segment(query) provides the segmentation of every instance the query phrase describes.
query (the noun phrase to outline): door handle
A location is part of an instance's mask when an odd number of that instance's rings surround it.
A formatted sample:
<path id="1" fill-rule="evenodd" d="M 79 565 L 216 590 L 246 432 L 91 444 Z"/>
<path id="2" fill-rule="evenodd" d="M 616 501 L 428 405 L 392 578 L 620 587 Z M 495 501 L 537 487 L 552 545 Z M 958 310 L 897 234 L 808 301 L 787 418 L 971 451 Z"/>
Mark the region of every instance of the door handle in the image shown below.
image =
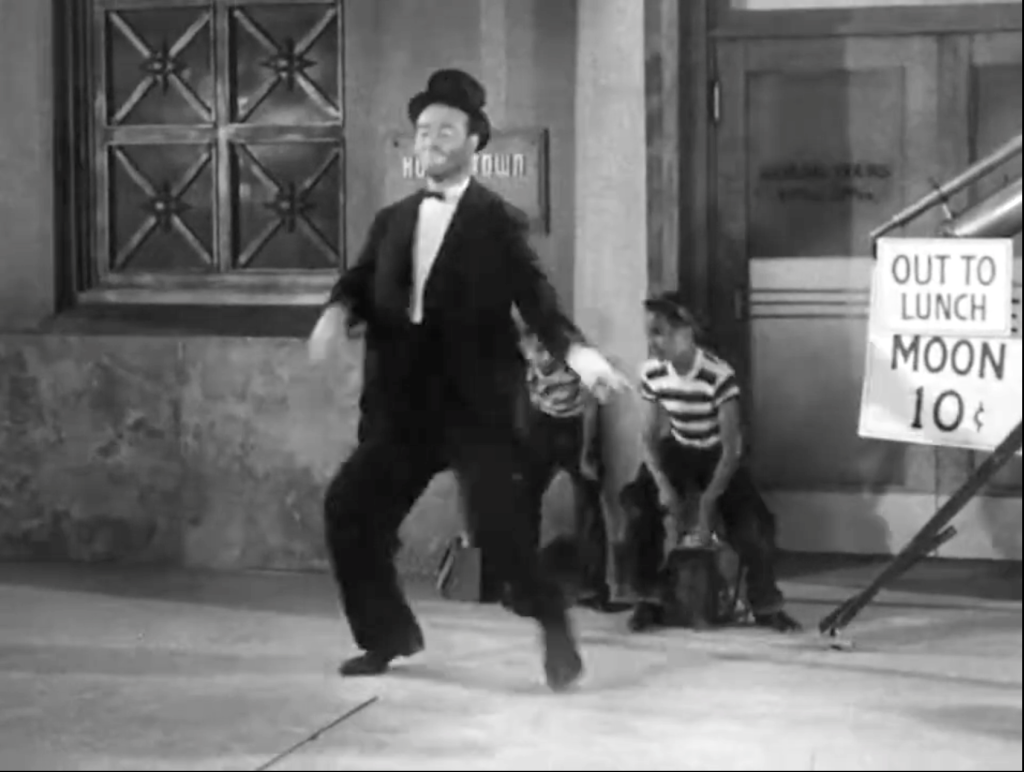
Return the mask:
<path id="1" fill-rule="evenodd" d="M 740 286 L 734 289 L 733 294 L 734 318 L 737 321 L 745 321 L 747 317 L 747 303 L 748 295 L 745 287 Z"/>

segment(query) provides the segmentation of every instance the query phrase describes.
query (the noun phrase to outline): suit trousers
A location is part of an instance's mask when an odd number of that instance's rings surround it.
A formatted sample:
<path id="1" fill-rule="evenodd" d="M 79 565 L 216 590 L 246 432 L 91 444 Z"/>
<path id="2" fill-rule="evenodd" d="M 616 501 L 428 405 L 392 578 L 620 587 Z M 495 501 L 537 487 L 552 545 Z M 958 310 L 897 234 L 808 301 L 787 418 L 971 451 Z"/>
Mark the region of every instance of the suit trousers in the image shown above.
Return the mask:
<path id="1" fill-rule="evenodd" d="M 584 590 L 602 592 L 607 590 L 607 563 L 608 543 L 602 503 L 602 490 L 600 481 L 586 478 L 582 472 L 581 463 L 584 452 L 583 416 L 555 417 L 534 408 L 530 413 L 527 422 L 527 442 L 530 449 L 527 483 L 530 517 L 531 541 L 540 548 L 544 497 L 556 475 L 561 471 L 568 473 L 573 486 L 575 539 L 582 566 L 580 580 Z"/>
<path id="2" fill-rule="evenodd" d="M 544 576 L 531 537 L 525 491 L 524 465 L 526 453 L 513 429 L 505 431 L 475 427 L 453 415 L 439 417 L 427 410 L 419 413 L 430 417 L 425 422 L 377 420 L 329 485 L 325 501 L 325 530 L 332 568 L 355 641 L 362 650 L 389 655 L 403 654 L 422 634 L 402 591 L 394 562 L 398 532 L 406 516 L 436 474 L 449 468 L 454 469 L 465 487 L 469 531 L 496 571 L 517 599 L 516 612 L 550 626 L 566 623 L 566 600 L 555 582 Z"/>

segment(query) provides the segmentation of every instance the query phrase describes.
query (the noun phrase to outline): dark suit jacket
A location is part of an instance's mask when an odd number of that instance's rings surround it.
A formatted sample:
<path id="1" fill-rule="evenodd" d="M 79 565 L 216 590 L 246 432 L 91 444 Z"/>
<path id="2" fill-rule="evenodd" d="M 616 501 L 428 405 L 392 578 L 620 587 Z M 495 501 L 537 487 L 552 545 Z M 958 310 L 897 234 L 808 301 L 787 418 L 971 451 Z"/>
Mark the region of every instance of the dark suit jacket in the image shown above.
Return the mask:
<path id="1" fill-rule="evenodd" d="M 554 355 L 564 359 L 570 345 L 583 337 L 561 310 L 554 291 L 528 242 L 525 218 L 499 196 L 474 180 L 463 194 L 441 246 L 424 290 L 424 320 L 416 326 L 408 318 L 412 280 L 414 234 L 422 192 L 379 211 L 355 265 L 343 274 L 331 292 L 329 302 L 344 304 L 355 319 L 367 323 L 367 367 L 362 404 L 363 411 L 396 416 L 405 422 L 426 411 L 448 423 L 469 424 L 501 431 L 514 427 L 526 376 L 511 308 L 515 303 L 522 317 Z"/>

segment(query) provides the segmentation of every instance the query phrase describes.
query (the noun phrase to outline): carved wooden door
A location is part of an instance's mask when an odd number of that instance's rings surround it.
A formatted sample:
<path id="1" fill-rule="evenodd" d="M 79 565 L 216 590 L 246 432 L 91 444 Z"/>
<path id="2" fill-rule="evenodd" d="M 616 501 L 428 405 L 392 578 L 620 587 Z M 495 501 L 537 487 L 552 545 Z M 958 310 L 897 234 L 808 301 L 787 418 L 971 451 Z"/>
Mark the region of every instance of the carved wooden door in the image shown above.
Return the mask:
<path id="1" fill-rule="evenodd" d="M 743 374 L 751 417 L 754 472 L 779 507 L 784 547 L 822 551 L 886 552 L 914 532 L 936 507 L 934 450 L 859 439 L 858 426 L 872 260 L 870 230 L 930 189 L 932 177 L 942 173 L 939 45 L 934 37 L 837 37 L 730 41 L 718 44 L 716 60 L 721 92 L 716 161 L 715 255 L 712 278 L 715 331 Z M 925 231 L 938 225 L 934 215 L 916 224 Z"/>
<path id="2" fill-rule="evenodd" d="M 93 36 L 96 82 L 94 129 L 98 275 L 103 286 L 185 288 L 207 284 L 271 287 L 280 282 L 335 271 L 344 258 L 343 30 L 340 0 L 313 0 L 272 2 L 233 0 L 95 0 L 93 16 Z"/>

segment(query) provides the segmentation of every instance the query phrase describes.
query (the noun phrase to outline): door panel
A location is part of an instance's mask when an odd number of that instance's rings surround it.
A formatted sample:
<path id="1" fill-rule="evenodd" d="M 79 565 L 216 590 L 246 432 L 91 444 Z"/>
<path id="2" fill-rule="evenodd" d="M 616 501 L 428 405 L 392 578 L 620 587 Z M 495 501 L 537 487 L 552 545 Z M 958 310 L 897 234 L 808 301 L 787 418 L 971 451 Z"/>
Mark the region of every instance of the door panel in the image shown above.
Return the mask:
<path id="1" fill-rule="evenodd" d="M 97 4 L 93 19 L 99 80 L 95 104 L 99 258 L 98 271 L 101 277 L 159 273 L 210 273 L 216 271 L 214 203 L 215 199 L 214 122 L 213 9 L 201 6 L 141 7 L 108 1 Z"/>
<path id="2" fill-rule="evenodd" d="M 717 238 L 713 280 L 715 327 L 727 355 L 737 360 L 747 388 L 754 472 L 778 511 L 782 547 L 797 550 L 885 553 L 898 548 L 935 511 L 935 454 L 933 449 L 860 439 L 857 430 L 867 332 L 867 311 L 873 262 L 868 234 L 873 227 L 928 190 L 943 153 L 939 130 L 939 47 L 934 37 L 846 38 L 738 41 L 721 44 L 716 52 L 723 108 L 717 134 Z M 915 224 L 922 233 L 937 227 L 937 214 Z"/>
<path id="3" fill-rule="evenodd" d="M 226 144 L 232 173 L 230 188 L 230 205 L 235 214 L 232 237 L 231 268 L 240 270 L 283 269 L 315 270 L 336 267 L 341 259 L 341 238 L 342 209 L 339 192 L 343 187 L 343 158 L 340 140 L 307 141 L 248 142 L 234 141 Z"/>
<path id="4" fill-rule="evenodd" d="M 95 0 L 93 15 L 98 98 L 95 103 L 99 268 L 103 285 L 137 286 L 179 274 L 331 275 L 344 261 L 343 25 L 341 0 Z"/>
<path id="5" fill-rule="evenodd" d="M 208 272 L 215 270 L 214 251 L 215 222 L 213 216 L 215 196 L 214 147 L 213 142 L 202 144 L 177 143 L 111 145 L 106 152 L 111 216 L 109 220 L 110 268 L 117 273 Z"/>
<path id="6" fill-rule="evenodd" d="M 868 231 L 928 188 L 937 152 L 937 43 L 925 37 L 895 40 L 851 39 L 760 41 L 723 45 L 718 58 L 724 109 L 719 130 L 719 247 L 715 282 L 719 296 L 716 330 L 726 331 L 728 354 L 742 359 L 750 400 L 755 472 L 764 486 L 779 489 L 905 490 L 930 495 L 935 491 L 932 451 L 858 439 L 857 430 L 871 264 Z M 744 304 L 723 302 L 736 287 L 749 292 L 750 315 L 730 313 Z"/>
<path id="7" fill-rule="evenodd" d="M 749 140 L 748 189 L 750 193 L 750 252 L 760 258 L 870 255 L 867 235 L 883 213 L 894 210 L 900 199 L 900 160 L 893 152 L 903 146 L 904 116 L 901 109 L 904 73 L 899 66 L 864 70 L 835 69 L 822 72 L 753 72 L 748 80 Z M 871 127 L 856 126 L 871 115 Z M 792 120 L 790 116 L 810 115 L 808 120 Z"/>
<path id="8" fill-rule="evenodd" d="M 337 0 L 269 3 L 241 0 L 227 4 L 220 0 L 216 15 L 220 61 L 225 63 L 220 93 L 220 111 L 226 123 L 220 134 L 220 209 L 233 215 L 221 228 L 221 258 L 226 270 L 251 272 L 263 270 L 329 270 L 342 263 L 344 183 L 341 8 Z"/>

